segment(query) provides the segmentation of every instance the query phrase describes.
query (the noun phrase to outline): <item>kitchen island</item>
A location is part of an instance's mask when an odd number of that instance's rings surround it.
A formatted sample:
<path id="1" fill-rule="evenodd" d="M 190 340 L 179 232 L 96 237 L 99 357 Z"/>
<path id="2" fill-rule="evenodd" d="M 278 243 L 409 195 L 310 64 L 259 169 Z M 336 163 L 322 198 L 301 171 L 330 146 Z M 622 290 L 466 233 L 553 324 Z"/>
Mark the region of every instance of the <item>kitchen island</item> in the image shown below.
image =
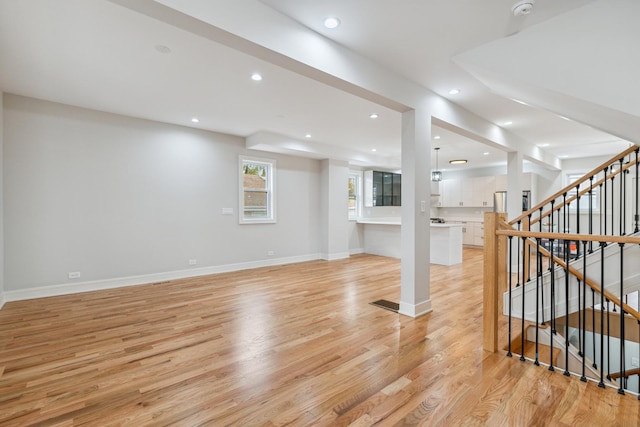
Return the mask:
<path id="1" fill-rule="evenodd" d="M 364 244 L 364 252 L 377 255 L 401 258 L 401 223 L 399 219 L 361 219 L 356 222 L 363 224 Z M 462 224 L 430 223 L 430 263 L 444 265 L 454 265 L 462 262 Z"/>

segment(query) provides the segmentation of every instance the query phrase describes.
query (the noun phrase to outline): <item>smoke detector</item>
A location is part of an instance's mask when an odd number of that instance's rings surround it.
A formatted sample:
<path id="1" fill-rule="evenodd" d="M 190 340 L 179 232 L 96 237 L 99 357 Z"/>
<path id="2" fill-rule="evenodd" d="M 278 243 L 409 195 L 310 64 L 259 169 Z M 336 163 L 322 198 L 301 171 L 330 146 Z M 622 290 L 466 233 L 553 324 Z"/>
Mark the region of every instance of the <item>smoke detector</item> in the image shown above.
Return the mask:
<path id="1" fill-rule="evenodd" d="M 520 16 L 529 14 L 532 10 L 535 3 L 535 0 L 521 0 L 523 1 L 519 1 L 512 6 L 512 12 L 514 16 Z"/>

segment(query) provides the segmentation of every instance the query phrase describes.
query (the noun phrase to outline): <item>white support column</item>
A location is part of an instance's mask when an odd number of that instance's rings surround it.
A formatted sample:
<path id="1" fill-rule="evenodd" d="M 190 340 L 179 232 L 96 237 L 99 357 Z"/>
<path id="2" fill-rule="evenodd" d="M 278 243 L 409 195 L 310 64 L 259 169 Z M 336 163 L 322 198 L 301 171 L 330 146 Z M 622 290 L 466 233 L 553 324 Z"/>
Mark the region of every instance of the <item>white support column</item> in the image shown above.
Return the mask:
<path id="1" fill-rule="evenodd" d="M 521 152 L 516 151 L 507 153 L 507 211 L 509 219 L 513 219 L 522 214 L 523 169 L 523 157 Z"/>
<path id="2" fill-rule="evenodd" d="M 523 169 L 523 156 L 521 152 L 507 152 L 507 220 L 515 218 L 522 214 Z M 519 257 L 517 240 L 514 237 L 511 252 L 512 265 L 511 266 L 511 271 L 518 271 L 518 261 Z"/>
<path id="3" fill-rule="evenodd" d="M 349 258 L 348 201 L 348 162 L 329 159 L 321 161 L 321 199 L 322 213 L 321 252 L 324 259 L 331 260 Z"/>
<path id="4" fill-rule="evenodd" d="M 423 110 L 413 110 L 402 114 L 402 192 L 401 243 L 402 247 L 401 270 L 401 293 L 399 313 L 413 317 L 417 317 L 432 311 L 430 296 L 430 284 L 429 280 L 430 268 L 430 234 L 429 211 L 430 189 L 430 155 L 431 115 Z"/>
<path id="5" fill-rule="evenodd" d="M 3 144 L 4 127 L 3 92 L 0 92 L 0 202 L 1 200 L 0 207 L 4 205 L 3 190 L 3 169 L 4 165 L 3 154 L 4 149 Z M 4 230 L 3 209 L 0 208 L 0 308 L 2 308 L 4 301 Z"/>

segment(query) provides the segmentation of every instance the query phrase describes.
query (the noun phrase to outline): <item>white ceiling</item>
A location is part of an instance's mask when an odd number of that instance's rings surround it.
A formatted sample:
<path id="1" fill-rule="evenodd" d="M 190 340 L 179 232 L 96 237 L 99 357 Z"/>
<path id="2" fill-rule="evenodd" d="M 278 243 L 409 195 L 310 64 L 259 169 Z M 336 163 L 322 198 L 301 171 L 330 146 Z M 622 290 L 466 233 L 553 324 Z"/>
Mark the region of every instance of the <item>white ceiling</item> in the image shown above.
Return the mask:
<path id="1" fill-rule="evenodd" d="M 1 91 L 115 113 L 248 137 L 267 136 L 286 141 L 288 152 L 322 158 L 324 152 L 342 153 L 356 164 L 398 167 L 400 156 L 400 113 L 211 40 L 133 10 L 150 0 L 0 0 L 0 87 Z M 549 144 L 542 149 L 557 156 L 578 157 L 615 154 L 628 146 L 627 141 L 590 127 L 497 95 L 453 61 L 458 55 L 593 3 L 588 0 L 538 0 L 531 15 L 515 18 L 511 13 L 512 0 L 443 0 L 392 2 L 385 0 L 241 0 L 189 0 L 182 4 L 243 10 L 240 14 L 227 13 L 239 22 L 249 13 L 264 16 L 263 27 L 277 26 L 279 19 L 292 19 L 313 32 L 319 33 L 396 73 L 431 90 L 533 144 Z M 465 138 L 446 129 L 436 128 L 432 134 L 442 136 L 435 144 L 443 148 L 438 155 L 441 169 L 451 157 L 468 157 L 468 167 L 484 167 L 506 162 L 506 155 L 498 149 Z M 324 17 L 338 15 L 343 25 L 332 31 L 321 26 Z M 253 82 L 249 76 L 257 70 L 265 77 L 262 82 Z M 456 87 L 463 91 L 454 97 L 447 92 Z M 374 112 L 380 116 L 374 120 L 368 117 Z M 191 122 L 192 116 L 201 119 L 197 124 Z M 168 46 L 170 53 L 159 51 Z"/>

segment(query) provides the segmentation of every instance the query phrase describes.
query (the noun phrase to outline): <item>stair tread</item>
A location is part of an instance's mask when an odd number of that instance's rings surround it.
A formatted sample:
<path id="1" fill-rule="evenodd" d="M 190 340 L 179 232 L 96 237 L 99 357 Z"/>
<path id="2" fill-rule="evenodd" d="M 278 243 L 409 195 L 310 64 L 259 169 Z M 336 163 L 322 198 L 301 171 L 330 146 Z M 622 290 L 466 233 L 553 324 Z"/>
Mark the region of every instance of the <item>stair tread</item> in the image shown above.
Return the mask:
<path id="1" fill-rule="evenodd" d="M 535 360 L 535 342 L 525 340 L 524 347 L 524 351 L 522 351 L 522 341 L 520 337 L 516 337 L 511 344 L 511 352 L 515 354 L 522 355 L 530 359 Z M 547 345 L 539 343 L 538 346 L 538 358 L 539 362 L 547 365 L 551 365 L 551 348 Z M 554 346 L 553 353 L 553 366 L 557 365 L 558 358 L 561 353 L 560 349 Z M 508 350 L 508 347 L 503 350 Z"/>

